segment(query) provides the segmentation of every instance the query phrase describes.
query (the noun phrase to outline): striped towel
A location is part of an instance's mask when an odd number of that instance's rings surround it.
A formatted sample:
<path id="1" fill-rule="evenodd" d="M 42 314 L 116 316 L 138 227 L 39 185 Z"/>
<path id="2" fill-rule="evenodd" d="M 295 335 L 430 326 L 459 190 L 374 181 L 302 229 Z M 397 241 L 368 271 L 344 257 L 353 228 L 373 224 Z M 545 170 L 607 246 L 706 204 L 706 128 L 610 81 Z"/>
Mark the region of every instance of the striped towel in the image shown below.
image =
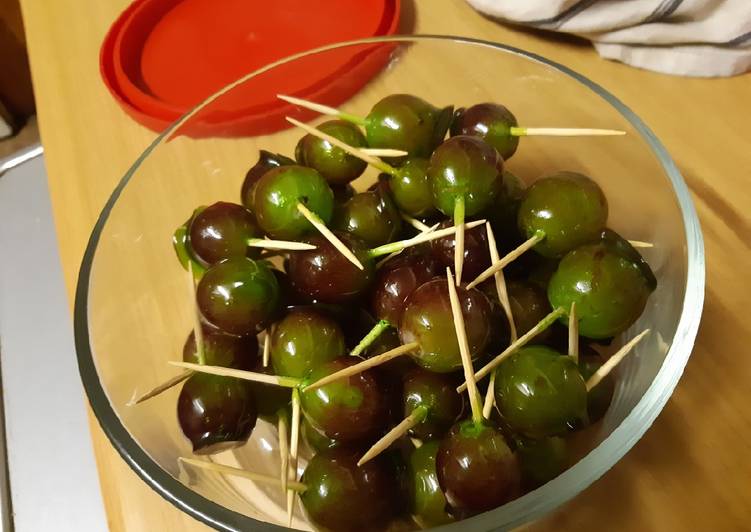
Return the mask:
<path id="1" fill-rule="evenodd" d="M 751 0 L 466 0 L 474 7 L 485 14 L 509 23 L 574 34 L 590 39 L 601 56 L 646 69 L 677 75 L 709 77 L 734 75 L 751 70 Z"/>

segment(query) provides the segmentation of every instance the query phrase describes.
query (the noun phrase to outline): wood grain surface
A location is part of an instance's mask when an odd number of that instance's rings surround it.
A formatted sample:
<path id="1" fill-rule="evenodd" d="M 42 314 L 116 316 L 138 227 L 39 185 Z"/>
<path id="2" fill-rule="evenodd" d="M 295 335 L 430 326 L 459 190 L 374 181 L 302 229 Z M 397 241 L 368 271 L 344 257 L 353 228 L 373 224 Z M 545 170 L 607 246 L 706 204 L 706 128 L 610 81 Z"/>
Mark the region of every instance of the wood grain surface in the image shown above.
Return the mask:
<path id="1" fill-rule="evenodd" d="M 751 378 L 751 326 L 745 319 L 745 304 L 751 295 L 746 276 L 751 269 L 751 152 L 749 145 L 751 75 L 725 79 L 685 79 L 649 72 L 600 59 L 590 46 L 577 40 L 521 31 L 484 19 L 461 0 L 405 0 L 404 28 L 415 32 L 471 36 L 510 44 L 559 61 L 604 86 L 627 104 L 654 130 L 673 156 L 692 191 L 706 240 L 707 290 L 704 317 L 693 354 L 675 394 L 650 431 L 612 471 L 570 503 L 531 528 L 538 530 L 674 530 L 751 530 L 751 412 L 748 389 Z M 109 95 L 99 77 L 97 52 L 106 31 L 128 0 L 79 0 L 75 3 L 22 0 L 22 5 L 63 270 L 72 304 L 79 264 L 92 226 L 114 185 L 154 135 L 128 118 Z M 113 531 L 202 530 L 206 529 L 159 497 L 130 470 L 113 449 L 92 417 L 93 439 L 110 527 Z"/>

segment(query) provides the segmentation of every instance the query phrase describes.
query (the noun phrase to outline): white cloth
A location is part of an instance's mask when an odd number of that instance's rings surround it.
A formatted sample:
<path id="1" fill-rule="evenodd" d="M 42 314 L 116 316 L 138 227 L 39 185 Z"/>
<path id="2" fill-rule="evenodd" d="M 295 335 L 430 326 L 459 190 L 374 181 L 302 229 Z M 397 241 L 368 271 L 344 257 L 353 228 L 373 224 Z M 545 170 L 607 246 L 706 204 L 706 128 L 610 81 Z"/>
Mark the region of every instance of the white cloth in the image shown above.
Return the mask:
<path id="1" fill-rule="evenodd" d="M 751 70 L 751 0 L 466 0 L 482 13 L 509 23 L 574 34 L 590 39 L 601 56 L 643 68 L 678 75 L 710 77 L 715 76 L 730 76 Z"/>

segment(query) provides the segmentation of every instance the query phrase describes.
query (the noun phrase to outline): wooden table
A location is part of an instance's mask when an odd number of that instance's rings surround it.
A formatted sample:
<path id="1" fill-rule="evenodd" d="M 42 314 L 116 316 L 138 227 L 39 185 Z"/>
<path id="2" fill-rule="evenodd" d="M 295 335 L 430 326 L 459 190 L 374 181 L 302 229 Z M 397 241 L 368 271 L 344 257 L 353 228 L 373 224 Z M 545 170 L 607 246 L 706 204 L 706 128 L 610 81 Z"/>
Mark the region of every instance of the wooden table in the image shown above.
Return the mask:
<path id="1" fill-rule="evenodd" d="M 696 347 L 676 392 L 651 430 L 615 468 L 579 497 L 533 528 L 567 530 L 598 529 L 605 523 L 614 530 L 734 530 L 751 527 L 751 410 L 747 388 L 751 378 L 751 326 L 744 318 L 750 291 L 745 277 L 751 269 L 751 218 L 745 209 L 751 209 L 751 150 L 749 146 L 751 75 L 727 79 L 685 79 L 648 72 L 600 59 L 587 44 L 509 29 L 480 16 L 460 0 L 405 1 L 405 22 L 417 32 L 465 35 L 506 43 L 540 54 L 567 65 L 605 87 L 631 106 L 665 143 L 691 188 L 705 234 L 707 259 L 707 291 L 704 316 Z M 98 76 L 98 51 L 106 30 L 129 0 L 80 0 L 74 3 L 22 0 L 41 130 L 64 273 L 72 303 L 80 260 L 92 226 L 114 185 L 154 135 L 126 117 L 109 95 Z M 93 439 L 110 526 L 115 531 L 206 529 L 159 497 L 128 468 L 113 449 L 92 417 Z"/>

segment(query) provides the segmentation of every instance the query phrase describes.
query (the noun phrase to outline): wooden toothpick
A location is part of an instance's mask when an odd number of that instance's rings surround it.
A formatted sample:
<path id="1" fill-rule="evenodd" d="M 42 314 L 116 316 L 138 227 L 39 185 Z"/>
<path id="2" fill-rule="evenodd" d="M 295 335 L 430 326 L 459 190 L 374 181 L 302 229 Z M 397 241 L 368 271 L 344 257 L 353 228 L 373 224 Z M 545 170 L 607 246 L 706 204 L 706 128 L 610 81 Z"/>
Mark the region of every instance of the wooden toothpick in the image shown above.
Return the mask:
<path id="1" fill-rule="evenodd" d="M 196 295 L 195 278 L 194 280 L 192 261 L 188 261 L 188 283 L 189 295 L 191 314 L 193 321 L 194 337 L 196 349 L 196 355 L 200 364 L 205 364 L 204 342 L 200 311 L 197 304 Z"/>
<path id="2" fill-rule="evenodd" d="M 357 463 L 359 467 L 376 457 L 391 446 L 393 443 L 406 434 L 410 429 L 424 420 L 429 410 L 424 406 L 417 406 L 412 413 L 387 433 L 372 446 L 360 459 Z"/>
<path id="3" fill-rule="evenodd" d="M 578 320 L 576 314 L 576 306 L 575 302 L 572 302 L 569 314 L 568 346 L 568 355 L 572 357 L 575 363 L 579 363 L 579 333 Z"/>
<path id="4" fill-rule="evenodd" d="M 366 370 L 380 365 L 400 356 L 402 356 L 418 348 L 419 344 L 415 341 L 398 347 L 381 354 L 373 357 L 357 364 L 342 369 L 329 375 L 324 377 L 305 387 L 304 391 L 312 390 L 323 386 L 332 382 L 358 374 Z"/>
<path id="5" fill-rule="evenodd" d="M 464 196 L 460 196 L 455 199 L 454 214 L 454 225 L 456 228 L 454 247 L 454 268 L 456 275 L 456 286 L 460 286 L 462 275 L 464 258 L 465 236 L 465 200 Z"/>
<path id="6" fill-rule="evenodd" d="M 300 426 L 300 396 L 299 389 L 296 388 L 292 390 L 292 403 L 291 432 L 289 460 L 289 482 L 297 482 L 298 451 Z M 295 490 L 287 489 L 287 526 L 291 528 L 295 502 Z"/>
<path id="7" fill-rule="evenodd" d="M 301 384 L 301 380 L 291 377 L 276 376 L 219 366 L 213 366 L 196 364 L 178 361 L 170 361 L 169 364 L 175 366 L 193 370 L 195 372 L 205 373 L 219 376 L 239 378 L 239 379 L 291 388 L 295 388 Z"/>
<path id="8" fill-rule="evenodd" d="M 283 411 L 278 414 L 278 419 L 277 423 L 279 444 L 280 464 L 280 477 L 282 490 L 286 496 L 288 481 L 289 454 L 288 427 L 286 415 Z"/>
<path id="9" fill-rule="evenodd" d="M 297 209 L 339 252 L 360 270 L 364 270 L 364 267 L 356 256 L 323 222 L 320 218 L 302 203 L 298 201 Z"/>
<path id="10" fill-rule="evenodd" d="M 249 239 L 246 244 L 250 247 L 275 250 L 311 250 L 316 249 L 316 246 L 310 244 L 298 242 L 267 239 Z"/>
<path id="11" fill-rule="evenodd" d="M 180 456 L 179 461 L 201 469 L 213 471 L 219 473 L 242 477 L 258 482 L 276 486 L 281 486 L 281 479 L 267 475 L 252 472 L 241 469 L 212 462 L 204 461 Z M 304 491 L 308 488 L 304 484 L 296 482 L 288 482 L 287 488 L 297 491 Z"/>
<path id="12" fill-rule="evenodd" d="M 321 113 L 325 115 L 332 116 L 360 125 L 365 125 L 366 122 L 364 118 L 344 112 L 333 107 L 313 102 L 303 99 L 291 96 L 281 94 L 277 94 L 278 98 L 298 106 Z"/>
<path id="13" fill-rule="evenodd" d="M 158 395 L 182 382 L 191 376 L 194 372 L 189 370 L 173 377 L 155 387 L 149 391 L 138 397 L 133 399 L 127 403 L 127 406 L 133 406 L 141 403 Z"/>
<path id="14" fill-rule="evenodd" d="M 398 157 L 407 156 L 408 152 L 403 150 L 383 148 L 360 148 L 361 152 L 371 156 L 380 157 Z"/>
<path id="15" fill-rule="evenodd" d="M 376 257 L 389 254 L 395 252 L 427 242 L 455 234 L 457 230 L 456 225 L 448 228 L 421 233 L 409 239 L 390 243 L 379 246 L 368 251 L 369 257 Z M 487 222 L 484 219 L 465 224 L 465 229 L 471 229 Z"/>
<path id="16" fill-rule="evenodd" d="M 266 330 L 264 337 L 263 351 L 262 360 L 263 367 L 268 367 L 270 359 L 270 351 L 271 337 L 272 331 L 270 325 Z"/>
<path id="17" fill-rule="evenodd" d="M 494 273 L 501 270 L 546 237 L 542 231 L 538 231 L 526 241 L 510 252 L 500 260 L 493 263 L 475 279 L 466 286 L 469 289 L 473 288 L 487 279 L 494 275 Z"/>
<path id="18" fill-rule="evenodd" d="M 650 329 L 646 329 L 627 343 L 605 362 L 589 379 L 586 384 L 587 391 L 589 391 L 593 388 L 619 364 L 633 349 L 650 331 Z"/>
<path id="19" fill-rule="evenodd" d="M 635 240 L 628 240 L 628 241 L 633 248 L 653 248 L 654 244 L 650 242 Z"/>
<path id="20" fill-rule="evenodd" d="M 622 136 L 627 133 L 621 130 L 589 128 L 551 128 L 545 127 L 541 128 L 519 127 L 510 127 L 510 135 L 515 136 Z"/>
<path id="21" fill-rule="evenodd" d="M 477 424 L 481 423 L 483 418 L 482 411 L 482 407 L 479 401 L 479 394 L 476 383 L 465 326 L 464 319 L 458 297 L 454 280 L 451 273 L 450 268 L 446 268 L 446 273 L 451 306 L 454 322 L 455 330 L 458 342 L 470 401 L 473 421 Z"/>
<path id="22" fill-rule="evenodd" d="M 402 250 L 395 251 L 389 254 L 378 262 L 376 264 L 376 270 L 382 266 L 391 259 L 398 255 L 405 249 L 410 246 L 406 246 Z M 427 234 L 433 232 L 439 227 L 440 223 L 437 223 L 432 226 L 427 228 L 426 230 L 421 232 L 421 234 Z M 414 238 L 420 235 L 416 235 Z"/>
<path id="23" fill-rule="evenodd" d="M 401 213 L 401 218 L 410 225 L 422 233 L 423 232 L 427 232 L 431 228 L 425 224 L 418 219 L 404 213 Z"/>

